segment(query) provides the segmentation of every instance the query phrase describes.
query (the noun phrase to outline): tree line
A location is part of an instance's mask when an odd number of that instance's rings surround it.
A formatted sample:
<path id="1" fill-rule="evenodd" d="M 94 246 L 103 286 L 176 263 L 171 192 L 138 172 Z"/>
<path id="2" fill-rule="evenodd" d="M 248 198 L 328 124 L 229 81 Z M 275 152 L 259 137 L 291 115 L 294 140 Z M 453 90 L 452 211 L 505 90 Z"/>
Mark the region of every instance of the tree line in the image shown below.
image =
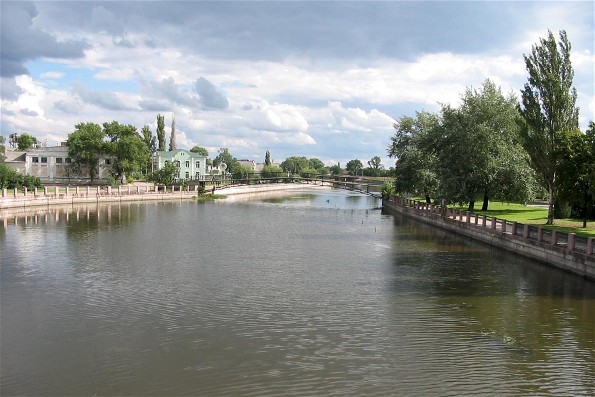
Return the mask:
<path id="1" fill-rule="evenodd" d="M 595 216 L 595 129 L 592 120 L 584 133 L 579 130 L 576 88 L 572 88 L 573 72 L 570 60 L 571 45 L 565 31 L 560 31 L 558 43 L 550 30 L 548 37 L 540 40 L 524 58 L 529 77 L 521 92 L 521 102 L 511 93 L 506 95 L 488 78 L 479 89 L 468 88 L 462 96 L 460 106 L 442 105 L 439 113 L 421 111 L 412 116 L 401 116 L 394 125 L 395 130 L 388 147 L 389 156 L 396 159 L 394 188 L 397 193 L 423 196 L 427 202 L 443 200 L 468 205 L 469 210 L 474 210 L 476 201 L 481 200 L 482 210 L 486 210 L 490 200 L 527 203 L 537 197 L 548 196 L 548 224 L 554 224 L 554 217 L 568 217 L 573 212 L 585 219 Z"/>

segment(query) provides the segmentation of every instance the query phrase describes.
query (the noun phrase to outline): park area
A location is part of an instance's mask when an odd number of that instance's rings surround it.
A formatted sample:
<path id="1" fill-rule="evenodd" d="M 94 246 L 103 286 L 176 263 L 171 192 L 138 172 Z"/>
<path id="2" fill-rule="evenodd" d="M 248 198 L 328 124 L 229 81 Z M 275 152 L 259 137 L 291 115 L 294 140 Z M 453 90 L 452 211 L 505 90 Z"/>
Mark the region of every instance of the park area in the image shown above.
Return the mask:
<path id="1" fill-rule="evenodd" d="M 583 220 L 574 218 L 556 219 L 553 226 L 545 225 L 547 220 L 548 210 L 546 205 L 537 204 L 533 205 L 528 205 L 491 201 L 487 211 L 476 210 L 475 213 L 506 220 L 512 222 L 516 222 L 524 224 L 539 225 L 547 229 L 554 230 L 565 233 L 573 233 L 587 237 L 595 237 L 595 220 L 591 220 L 587 222 L 587 227 L 583 228 Z M 455 209 L 465 210 L 467 206 L 456 206 Z"/>

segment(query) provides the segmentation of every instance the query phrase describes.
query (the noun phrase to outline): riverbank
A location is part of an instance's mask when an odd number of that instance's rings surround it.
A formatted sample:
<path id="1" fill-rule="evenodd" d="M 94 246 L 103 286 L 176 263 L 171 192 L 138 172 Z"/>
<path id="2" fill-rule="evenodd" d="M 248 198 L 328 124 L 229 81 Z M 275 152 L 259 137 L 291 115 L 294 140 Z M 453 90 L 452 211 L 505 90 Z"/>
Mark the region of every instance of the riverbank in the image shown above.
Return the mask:
<path id="1" fill-rule="evenodd" d="M 122 203 L 172 201 L 188 200 L 195 199 L 198 194 L 197 189 L 177 190 L 170 188 L 160 191 L 151 186 L 134 186 L 130 185 L 117 188 L 87 187 L 73 187 L 61 190 L 29 191 L 20 194 L 0 197 L 0 218 L 31 212 L 37 212 L 46 208 L 87 205 L 99 205 L 105 203 Z M 215 194 L 230 197 L 236 197 L 249 198 L 256 194 L 302 189 L 306 188 L 317 189 L 330 187 L 325 185 L 306 183 L 278 183 L 272 184 L 240 185 L 234 186 L 216 186 Z M 213 190 L 208 189 L 206 195 L 211 194 Z"/>
<path id="2" fill-rule="evenodd" d="M 528 225 L 520 225 L 515 222 L 511 223 L 504 220 L 491 217 L 481 216 L 464 211 L 455 211 L 408 199 L 394 197 L 383 203 L 383 208 L 389 212 L 404 215 L 496 247 L 504 249 L 595 281 L 595 266 L 594 241 L 592 237 L 579 242 L 577 236 L 572 233 L 564 237 L 554 231 L 549 233 L 538 227 L 534 230 Z"/>

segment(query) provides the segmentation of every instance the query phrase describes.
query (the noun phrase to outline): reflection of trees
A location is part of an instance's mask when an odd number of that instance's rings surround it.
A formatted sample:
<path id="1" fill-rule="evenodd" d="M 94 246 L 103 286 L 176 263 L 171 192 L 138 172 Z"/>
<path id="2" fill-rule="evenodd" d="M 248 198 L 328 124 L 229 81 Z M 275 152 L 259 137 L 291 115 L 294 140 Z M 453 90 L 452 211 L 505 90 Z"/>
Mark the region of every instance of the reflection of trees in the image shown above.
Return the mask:
<path id="1" fill-rule="evenodd" d="M 405 217 L 395 216 L 397 228 L 395 247 L 393 290 L 397 293 L 425 293 L 435 304 L 437 318 L 442 319 L 446 315 L 464 328 L 473 344 L 486 349 L 486 355 L 492 349 L 501 350 L 502 364 L 511 383 L 515 382 L 529 394 L 551 389 L 546 394 L 551 393 L 556 383 L 570 385 L 579 395 L 588 390 L 593 391 L 595 356 L 595 285 L 583 279 L 503 251 L 473 242 L 448 232 L 417 223 Z"/>

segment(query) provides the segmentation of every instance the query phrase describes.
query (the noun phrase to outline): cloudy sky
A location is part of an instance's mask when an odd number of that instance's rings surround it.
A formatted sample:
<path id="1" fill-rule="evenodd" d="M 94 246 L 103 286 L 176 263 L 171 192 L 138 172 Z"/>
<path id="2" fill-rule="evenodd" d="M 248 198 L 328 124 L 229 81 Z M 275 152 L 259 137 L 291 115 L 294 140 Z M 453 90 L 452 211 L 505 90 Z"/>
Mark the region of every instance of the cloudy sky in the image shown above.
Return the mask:
<path id="1" fill-rule="evenodd" d="M 279 162 L 292 155 L 320 158 L 327 166 L 359 158 L 364 164 L 374 156 L 380 156 L 386 168 L 395 164 L 385 156 L 394 120 L 421 110 L 438 111 L 440 103 L 457 104 L 466 87 L 478 88 L 487 77 L 507 91 L 517 95 L 527 78 L 523 57 L 549 31 L 566 30 L 573 47 L 572 56 L 582 129 L 594 118 L 595 20 L 594 2 L 439 1 L 223 2 L 189 1 L 34 2 L 1 0 L 1 133 L 5 137 L 14 132 L 27 132 L 53 146 L 64 140 L 78 122 L 101 123 L 114 120 L 140 128 L 147 124 L 155 133 L 157 113 L 165 115 L 167 134 L 175 114 L 178 147 L 205 146 L 213 158 L 220 147 L 227 147 L 236 158 L 263 161 L 266 149 Z"/>

